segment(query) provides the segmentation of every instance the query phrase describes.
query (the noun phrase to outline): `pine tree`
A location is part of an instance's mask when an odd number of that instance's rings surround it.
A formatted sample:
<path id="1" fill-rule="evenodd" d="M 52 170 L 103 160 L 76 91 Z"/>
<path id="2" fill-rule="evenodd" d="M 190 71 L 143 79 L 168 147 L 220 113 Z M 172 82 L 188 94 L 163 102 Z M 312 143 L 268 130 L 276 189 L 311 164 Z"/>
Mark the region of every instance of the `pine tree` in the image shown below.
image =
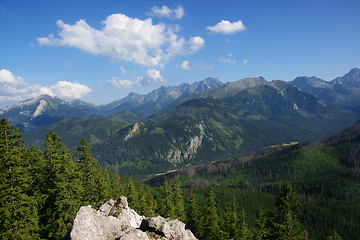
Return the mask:
<path id="1" fill-rule="evenodd" d="M 249 229 L 245 220 L 245 211 L 243 208 L 242 212 L 241 219 L 239 219 L 239 223 L 240 227 L 239 232 L 239 239 L 245 240 L 250 238 L 250 234 L 251 236 Z M 237 239 L 236 237 L 235 239 Z"/>
<path id="2" fill-rule="evenodd" d="M 136 187 L 135 182 L 134 180 L 130 179 L 129 178 L 128 191 L 127 197 L 129 206 L 135 210 L 140 212 L 141 208 L 139 205 L 139 193 Z"/>
<path id="3" fill-rule="evenodd" d="M 43 196 L 45 196 L 45 201 L 41 213 L 41 219 L 43 226 L 42 232 L 44 238 L 51 239 L 58 239 L 63 237 L 68 230 L 80 206 L 80 201 L 82 194 L 82 187 L 77 168 L 69 151 L 61 141 L 57 134 L 50 131 L 44 144 L 46 148 L 44 156 L 45 157 L 44 176 L 44 181 Z"/>
<path id="4" fill-rule="evenodd" d="M 187 228 L 189 228 L 195 236 L 199 236 L 200 231 L 200 227 L 199 216 L 200 218 L 199 212 L 197 207 L 195 198 L 192 191 L 190 189 L 187 207 L 186 212 Z"/>
<path id="5" fill-rule="evenodd" d="M 161 215 L 164 217 L 168 217 L 172 219 L 174 219 L 174 207 L 172 199 L 172 195 L 171 188 L 168 183 L 167 178 L 165 177 L 163 185 L 161 187 L 162 200 L 161 202 L 162 206 L 161 211 Z"/>
<path id="6" fill-rule="evenodd" d="M 174 213 L 173 218 L 181 221 L 185 221 L 185 213 L 184 206 L 183 193 L 181 188 L 181 184 L 178 178 L 176 178 L 173 183 L 171 187 L 171 196 L 172 204 L 174 207 Z"/>
<path id="7" fill-rule="evenodd" d="M 214 191 L 212 187 L 209 187 L 209 189 L 208 193 L 206 197 L 206 203 L 205 208 L 203 212 L 204 214 L 203 218 L 202 237 L 204 239 L 215 240 L 220 239 L 219 236 L 220 232 L 219 221 L 219 216 L 218 216 L 216 204 Z"/>
<path id="8" fill-rule="evenodd" d="M 3 118 L 0 123 L 0 217 L 0 231 L 1 239 L 38 239 L 38 218 L 36 205 L 37 205 L 35 197 L 29 194 L 30 186 L 31 182 L 30 173 L 27 169 L 27 163 L 23 156 L 25 151 L 24 148 L 20 130 L 15 128 L 14 126 L 9 126 L 7 119 Z"/>
<path id="9" fill-rule="evenodd" d="M 235 196 L 233 196 L 233 197 L 226 209 L 224 220 L 225 223 L 224 230 L 227 232 L 230 239 L 238 239 L 239 237 L 239 221 L 237 213 L 237 208 Z"/>
<path id="10" fill-rule="evenodd" d="M 268 225 L 271 226 L 271 235 L 277 239 L 306 239 L 306 235 L 300 222 L 297 217 L 300 213 L 300 205 L 294 193 L 293 193 L 291 185 L 287 183 L 282 186 L 280 195 L 276 198 L 276 211 L 272 218 L 267 219 L 270 221 Z"/>
<path id="11" fill-rule="evenodd" d="M 270 230 L 268 226 L 268 222 L 269 222 L 268 218 L 268 214 L 265 213 L 262 208 L 261 208 L 258 215 L 255 226 L 254 232 L 253 236 L 254 235 L 253 239 L 259 240 L 262 239 L 270 239 L 268 238 L 270 235 Z"/>
<path id="12" fill-rule="evenodd" d="M 100 200 L 103 200 L 101 195 L 102 195 L 103 186 L 99 180 L 101 172 L 101 169 L 98 167 L 97 162 L 94 158 L 91 152 L 91 146 L 84 137 L 80 142 L 76 152 L 78 156 L 76 161 L 77 161 L 79 168 L 80 176 L 84 193 L 82 197 L 82 205 L 86 205 L 90 204 L 95 207 L 98 207 Z"/>

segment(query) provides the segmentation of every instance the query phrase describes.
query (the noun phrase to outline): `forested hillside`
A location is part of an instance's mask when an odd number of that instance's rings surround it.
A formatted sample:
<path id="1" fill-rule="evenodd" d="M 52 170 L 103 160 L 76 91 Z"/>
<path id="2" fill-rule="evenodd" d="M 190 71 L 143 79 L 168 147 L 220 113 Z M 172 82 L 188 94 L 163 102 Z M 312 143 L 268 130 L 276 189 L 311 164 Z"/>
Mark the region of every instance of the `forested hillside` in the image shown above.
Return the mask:
<path id="1" fill-rule="evenodd" d="M 46 140 L 46 134 L 51 130 L 54 132 L 58 133 L 59 137 L 62 138 L 64 144 L 71 150 L 75 150 L 79 142 L 82 138 L 86 138 L 89 142 L 91 144 L 104 140 L 112 135 L 117 133 L 121 129 L 125 127 L 130 124 L 123 121 L 110 118 L 98 117 L 92 118 L 77 118 L 69 119 L 67 118 L 53 124 L 27 132 L 23 134 L 24 139 L 26 139 L 25 146 L 29 147 L 33 145 L 42 147 L 43 140 Z"/>
<path id="2" fill-rule="evenodd" d="M 150 185 L 159 185 L 163 182 L 165 177 L 169 180 L 179 178 L 184 186 L 195 189 L 203 188 L 209 186 L 216 186 L 221 191 L 225 191 L 224 196 L 243 189 L 259 192 L 264 192 L 272 194 L 278 194 L 281 185 L 285 182 L 290 182 L 296 191 L 303 206 L 303 214 L 301 218 L 309 233 L 313 238 L 324 239 L 331 229 L 335 229 L 346 239 L 358 239 L 360 235 L 359 227 L 360 211 L 360 170 L 359 166 L 360 152 L 360 121 L 351 127 L 333 136 L 317 142 L 274 147 L 255 152 L 241 158 L 204 165 L 189 167 L 147 180 Z"/>

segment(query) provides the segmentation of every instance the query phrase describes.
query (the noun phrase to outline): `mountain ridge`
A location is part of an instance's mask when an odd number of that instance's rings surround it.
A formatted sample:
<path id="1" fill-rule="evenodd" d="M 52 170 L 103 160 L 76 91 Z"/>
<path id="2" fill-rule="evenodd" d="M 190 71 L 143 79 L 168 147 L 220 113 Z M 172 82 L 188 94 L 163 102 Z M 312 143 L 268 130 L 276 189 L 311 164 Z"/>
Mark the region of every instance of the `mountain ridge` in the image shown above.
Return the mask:
<path id="1" fill-rule="evenodd" d="M 189 164 L 196 164 L 224 159 L 238 156 L 263 147 L 289 142 L 300 141 L 308 141 L 327 136 L 352 124 L 358 119 L 358 115 L 337 108 L 327 104 L 321 99 L 312 94 L 284 81 L 274 81 L 269 83 L 245 89 L 232 96 L 217 99 L 213 97 L 192 99 L 168 111 L 122 129 L 117 134 L 102 142 L 94 145 L 94 153 L 97 159 L 104 165 L 119 166 L 117 170 L 124 174 L 143 174 L 147 171 L 151 174 L 183 166 Z"/>

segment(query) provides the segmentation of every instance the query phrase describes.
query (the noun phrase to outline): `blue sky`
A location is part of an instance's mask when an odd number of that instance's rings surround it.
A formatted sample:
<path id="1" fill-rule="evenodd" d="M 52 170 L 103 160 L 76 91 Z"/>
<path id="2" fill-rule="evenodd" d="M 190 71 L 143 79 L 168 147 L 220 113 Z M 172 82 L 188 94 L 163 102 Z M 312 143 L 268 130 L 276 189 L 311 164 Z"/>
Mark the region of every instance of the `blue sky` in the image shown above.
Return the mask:
<path id="1" fill-rule="evenodd" d="M 247 77 L 263 76 L 267 80 L 281 80 L 290 81 L 299 76 L 316 76 L 326 80 L 331 80 L 348 72 L 351 68 L 360 67 L 360 0 L 295 1 L 291 0 L 183 1 L 73 0 L 0 0 L 0 108 L 46 93 L 66 100 L 79 99 L 96 104 L 105 104 L 120 99 L 131 92 L 145 94 L 162 85 L 169 86 L 179 85 L 184 82 L 192 83 L 212 76 L 223 82 L 231 82 Z"/>

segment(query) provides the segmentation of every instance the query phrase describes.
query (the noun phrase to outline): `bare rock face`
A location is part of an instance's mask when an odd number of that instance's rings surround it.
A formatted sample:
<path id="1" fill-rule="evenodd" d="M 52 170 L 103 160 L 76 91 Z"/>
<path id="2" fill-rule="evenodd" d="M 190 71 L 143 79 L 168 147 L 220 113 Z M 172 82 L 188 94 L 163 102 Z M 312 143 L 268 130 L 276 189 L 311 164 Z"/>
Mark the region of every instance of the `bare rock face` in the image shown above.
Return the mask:
<path id="1" fill-rule="evenodd" d="M 165 239 L 174 239 L 189 240 L 193 240 L 197 238 L 192 234 L 191 230 L 186 230 L 185 228 L 185 224 L 180 221 L 176 219 L 174 220 L 169 219 L 171 218 L 166 218 L 166 219 L 160 216 L 156 216 L 158 217 L 147 218 L 149 219 L 144 219 L 140 228 L 141 230 L 145 231 L 154 232 L 159 235 L 165 237 Z"/>
<path id="2" fill-rule="evenodd" d="M 165 240 L 169 239 L 176 240 L 194 240 L 196 239 L 190 230 L 185 230 L 185 224 L 177 220 L 166 219 L 160 216 L 151 218 L 146 218 L 136 213 L 133 209 L 129 208 L 126 197 L 121 196 L 116 201 L 112 200 L 107 201 L 98 211 L 91 208 L 91 206 L 82 206 L 78 212 L 69 233 L 64 239 L 77 240 L 81 240 L 85 239 L 90 240 L 135 240 L 140 239 L 145 240 L 150 239 L 161 239 Z"/>

